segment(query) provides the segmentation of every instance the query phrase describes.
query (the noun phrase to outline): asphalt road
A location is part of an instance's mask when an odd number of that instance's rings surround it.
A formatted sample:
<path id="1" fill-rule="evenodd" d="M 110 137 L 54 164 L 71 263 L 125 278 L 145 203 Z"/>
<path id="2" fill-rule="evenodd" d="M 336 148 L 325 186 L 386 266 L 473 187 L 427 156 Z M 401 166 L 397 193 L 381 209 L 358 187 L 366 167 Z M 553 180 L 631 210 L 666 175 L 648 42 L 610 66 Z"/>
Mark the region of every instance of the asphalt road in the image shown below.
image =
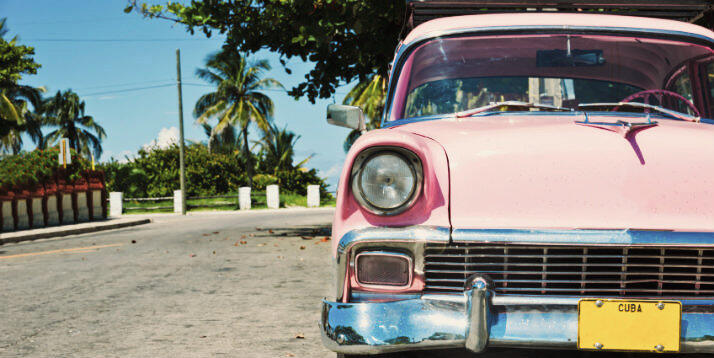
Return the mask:
<path id="1" fill-rule="evenodd" d="M 108 232 L 0 246 L 0 357 L 206 357 L 213 356 L 246 357 L 335 357 L 321 346 L 317 324 L 320 298 L 327 296 L 330 279 L 329 242 L 320 241 L 329 234 L 332 210 L 319 210 L 217 214 L 159 218 L 152 224 Z"/>
<path id="2" fill-rule="evenodd" d="M 320 298 L 332 295 L 329 231 L 332 209 L 202 214 L 185 217 L 165 216 L 148 225 L 106 232 L 0 246 L 0 357 L 332 357 L 336 356 L 322 347 L 317 326 Z M 481 357 L 587 357 L 588 353 L 514 350 L 491 350 Z M 464 356 L 460 351 L 439 352 L 438 357 Z M 599 358 L 604 354 L 589 354 Z"/>

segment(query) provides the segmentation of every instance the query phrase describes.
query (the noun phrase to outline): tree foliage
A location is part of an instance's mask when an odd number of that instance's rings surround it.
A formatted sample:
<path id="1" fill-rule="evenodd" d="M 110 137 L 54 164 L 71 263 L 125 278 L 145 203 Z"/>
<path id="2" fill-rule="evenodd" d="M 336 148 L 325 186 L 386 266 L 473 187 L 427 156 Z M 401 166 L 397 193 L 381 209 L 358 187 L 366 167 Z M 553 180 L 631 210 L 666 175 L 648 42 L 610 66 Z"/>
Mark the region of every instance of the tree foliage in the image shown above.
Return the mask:
<path id="1" fill-rule="evenodd" d="M 101 165 L 106 174 L 108 191 L 123 191 L 127 197 L 157 197 L 173 195 L 173 191 L 179 188 L 179 149 L 177 144 L 166 148 L 147 148 L 139 150 L 137 157 L 125 163 L 121 163 L 113 160 Z M 239 187 L 248 185 L 248 179 L 243 160 L 237 155 L 209 152 L 206 146 L 194 142 L 186 147 L 186 186 L 188 196 L 236 193 Z M 319 177 L 314 169 L 308 170 L 289 169 L 276 172 L 261 172 L 262 165 L 258 164 L 255 169 L 260 172 L 253 177 L 255 190 L 263 190 L 265 185 L 278 183 L 283 191 L 305 194 L 307 185 L 314 184 L 320 185 L 322 189 L 322 196 L 327 196 L 327 184 Z M 259 162 L 263 159 L 257 158 Z"/>
<path id="2" fill-rule="evenodd" d="M 101 142 L 106 136 L 104 129 L 90 116 L 85 113 L 85 102 L 81 100 L 77 94 L 70 90 L 63 91 L 58 91 L 53 97 L 47 98 L 43 104 L 43 112 L 45 115 L 45 124 L 56 128 L 47 134 L 46 140 L 53 145 L 58 142 L 60 138 L 68 138 L 70 147 L 86 157 L 90 157 L 90 151 L 94 152 L 95 157 L 99 157 L 102 152 Z"/>
<path id="3" fill-rule="evenodd" d="M 7 40 L 5 38 L 8 32 L 5 17 L 0 22 L 0 153 L 6 154 L 11 153 L 15 154 L 19 152 L 22 146 L 22 133 L 27 133 L 33 141 L 42 147 L 42 136 L 39 119 L 35 114 L 41 103 L 41 94 L 45 89 L 18 84 L 24 74 L 36 74 L 41 65 L 33 60 L 34 48 L 29 46 L 19 45 L 17 37 Z"/>
<path id="4" fill-rule="evenodd" d="M 271 78 L 262 78 L 264 73 L 271 68 L 268 62 L 264 60 L 250 62 L 238 52 L 231 50 L 225 50 L 209 55 L 206 61 L 206 68 L 196 70 L 197 76 L 215 86 L 216 90 L 203 95 L 196 102 L 194 112 L 197 122 L 204 124 L 214 118 L 219 122 L 213 128 L 209 137 L 209 145 L 215 136 L 223 134 L 224 136 L 231 133 L 223 133 L 229 126 L 240 128 L 243 145 L 243 157 L 248 159 L 248 177 L 250 183 L 253 174 L 250 150 L 248 143 L 248 131 L 250 124 L 254 123 L 264 132 L 268 132 L 273 113 L 273 101 L 261 90 L 272 87 L 283 87 L 279 82 Z"/>
<path id="5" fill-rule="evenodd" d="M 294 146 L 301 137 L 286 128 L 281 129 L 271 123 L 269 130 L 258 143 L 262 149 L 259 154 L 260 160 L 260 166 L 264 172 L 269 172 L 272 170 L 274 174 L 280 171 L 289 171 L 297 169 L 301 169 L 304 164 L 311 158 L 308 158 L 293 166 L 294 152 Z"/>
<path id="6" fill-rule="evenodd" d="M 17 44 L 18 38 L 14 37 L 8 41 L 4 38 L 8 31 L 5 25 L 7 19 L 3 17 L 0 21 L 0 84 L 3 88 L 9 84 L 15 84 L 19 82 L 24 74 L 36 74 L 41 65 L 35 62 L 32 56 L 34 55 L 34 48 L 32 47 Z"/>
<path id="7" fill-rule="evenodd" d="M 292 88 L 289 93 L 295 97 L 307 96 L 313 104 L 316 98 L 330 98 L 339 84 L 348 83 L 355 79 L 363 81 L 373 74 L 386 75 L 397 42 L 405 9 L 404 1 L 342 0 L 234 0 L 230 1 L 210 0 L 196 0 L 187 5 L 171 2 L 161 5 L 149 5 L 136 0 L 129 0 L 125 12 L 137 11 L 146 17 L 168 19 L 185 25 L 191 34 L 198 30 L 210 37 L 215 32 L 227 35 L 226 48 L 236 48 L 250 54 L 262 49 L 270 50 L 288 59 L 297 57 L 304 61 L 311 61 L 316 65 L 305 77 L 305 81 Z"/>
<path id="8" fill-rule="evenodd" d="M 0 159 L 0 190 L 8 190 L 14 186 L 25 187 L 31 187 L 45 182 L 55 176 L 59 176 L 71 183 L 78 179 L 91 168 L 88 161 L 77 154 L 73 149 L 69 150 L 72 157 L 72 163 L 65 168 L 60 168 L 58 159 L 59 153 L 59 148 L 51 148 L 47 150 L 36 150 L 6 157 Z"/>
<path id="9" fill-rule="evenodd" d="M 367 119 L 366 126 L 368 130 L 379 128 L 384 108 L 387 89 L 387 77 L 379 74 L 373 74 L 357 84 L 352 88 L 344 99 L 343 104 L 355 106 L 362 108 Z M 346 138 L 343 144 L 344 152 L 348 151 L 361 134 L 360 130 L 352 130 Z"/>

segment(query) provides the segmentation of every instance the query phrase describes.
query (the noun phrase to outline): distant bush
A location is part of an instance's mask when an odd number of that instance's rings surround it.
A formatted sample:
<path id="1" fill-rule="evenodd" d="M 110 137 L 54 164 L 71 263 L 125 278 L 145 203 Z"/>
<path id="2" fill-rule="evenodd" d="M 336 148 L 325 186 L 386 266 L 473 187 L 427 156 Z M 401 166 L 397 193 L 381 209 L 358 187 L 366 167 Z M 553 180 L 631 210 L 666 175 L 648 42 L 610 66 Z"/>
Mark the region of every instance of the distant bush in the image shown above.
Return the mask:
<path id="1" fill-rule="evenodd" d="M 253 189 L 258 190 L 264 190 L 269 185 L 278 184 L 278 179 L 276 176 L 269 174 L 258 174 L 253 177 Z"/>
<path id="2" fill-rule="evenodd" d="M 179 189 L 179 149 L 176 144 L 166 148 L 152 148 L 139 150 L 137 157 L 126 163 L 120 163 L 114 160 L 100 165 L 106 174 L 108 190 L 124 192 L 126 197 L 156 197 L 173 195 L 173 191 Z M 186 177 L 187 195 L 192 196 L 203 196 L 236 193 L 239 187 L 248 185 L 244 161 L 239 154 L 208 153 L 207 147 L 201 144 L 191 144 L 186 147 Z M 276 172 L 261 172 L 261 156 L 254 159 L 257 174 L 253 176 L 253 190 L 265 190 L 266 185 L 279 184 L 281 192 L 292 192 L 306 195 L 307 185 L 314 184 L 320 185 L 322 198 L 331 198 L 327 192 L 327 184 L 317 174 L 316 170 L 293 169 Z"/>
<path id="3" fill-rule="evenodd" d="M 108 186 L 111 191 L 123 191 L 127 197 L 150 197 L 169 196 L 173 195 L 173 191 L 179 189 L 179 149 L 177 145 L 173 145 L 165 149 L 157 148 L 140 149 L 136 158 L 126 163 L 111 161 L 102 165 L 106 173 Z M 226 193 L 233 191 L 248 182 L 236 159 L 232 156 L 223 154 L 209 153 L 205 146 L 194 144 L 186 147 L 186 168 L 187 194 L 192 196 L 197 195 L 212 195 Z"/>
<path id="4" fill-rule="evenodd" d="M 90 164 L 84 157 L 80 156 L 72 149 L 70 151 L 72 157 L 70 165 L 65 169 L 60 170 L 59 159 L 59 148 L 51 148 L 46 150 L 36 150 L 29 152 L 23 152 L 19 154 L 7 156 L 0 158 L 0 188 L 7 189 L 13 186 L 33 186 L 37 184 L 45 182 L 56 175 L 60 175 L 70 183 L 75 181 L 81 177 L 83 173 L 90 169 Z"/>

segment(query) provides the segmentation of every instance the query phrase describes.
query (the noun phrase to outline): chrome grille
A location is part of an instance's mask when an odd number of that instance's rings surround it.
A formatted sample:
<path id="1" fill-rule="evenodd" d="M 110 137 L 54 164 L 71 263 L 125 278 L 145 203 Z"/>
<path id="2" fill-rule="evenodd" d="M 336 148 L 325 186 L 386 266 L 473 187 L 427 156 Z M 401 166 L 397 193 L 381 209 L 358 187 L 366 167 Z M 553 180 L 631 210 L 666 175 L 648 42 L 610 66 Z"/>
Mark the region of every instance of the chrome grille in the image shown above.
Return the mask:
<path id="1" fill-rule="evenodd" d="M 428 244 L 425 253 L 425 288 L 426 292 L 454 293 L 463 291 L 466 278 L 475 273 L 486 274 L 494 283 L 496 292 L 506 294 L 531 294 L 542 295 L 624 297 L 714 297 L 714 248 L 708 247 L 695 248 L 663 247 L 562 246 L 470 243 L 466 244 Z"/>

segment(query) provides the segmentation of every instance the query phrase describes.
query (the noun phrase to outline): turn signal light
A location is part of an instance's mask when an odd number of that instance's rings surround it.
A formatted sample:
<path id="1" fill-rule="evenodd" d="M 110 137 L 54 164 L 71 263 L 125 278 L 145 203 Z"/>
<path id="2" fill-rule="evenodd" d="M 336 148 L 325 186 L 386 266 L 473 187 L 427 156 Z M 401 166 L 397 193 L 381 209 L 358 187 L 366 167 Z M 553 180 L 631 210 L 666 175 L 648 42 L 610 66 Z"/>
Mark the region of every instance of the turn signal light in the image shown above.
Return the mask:
<path id="1" fill-rule="evenodd" d="M 356 260 L 356 278 L 358 283 L 363 286 L 383 286 L 406 287 L 411 284 L 412 274 L 412 261 L 410 256 L 401 253 L 385 252 L 379 251 L 377 252 L 364 252 L 357 255 Z"/>

